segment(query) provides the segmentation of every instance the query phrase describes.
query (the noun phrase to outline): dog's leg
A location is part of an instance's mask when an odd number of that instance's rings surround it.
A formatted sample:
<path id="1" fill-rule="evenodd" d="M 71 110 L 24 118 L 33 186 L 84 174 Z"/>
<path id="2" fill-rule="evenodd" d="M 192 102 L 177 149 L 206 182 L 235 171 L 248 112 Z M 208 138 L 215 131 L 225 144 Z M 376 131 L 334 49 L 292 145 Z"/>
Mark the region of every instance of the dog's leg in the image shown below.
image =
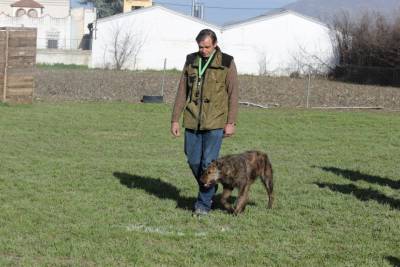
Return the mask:
<path id="1" fill-rule="evenodd" d="M 220 201 L 224 208 L 229 212 L 233 212 L 233 209 L 231 205 L 228 201 L 228 199 L 231 195 L 233 190 L 227 187 L 223 187 L 223 190 L 222 195 Z"/>
<path id="2" fill-rule="evenodd" d="M 248 199 L 248 195 L 250 187 L 250 183 L 248 183 L 244 185 L 239 189 L 238 199 L 234 212 L 235 215 L 237 215 L 242 212 L 243 212 L 247 203 Z"/>
<path id="3" fill-rule="evenodd" d="M 272 208 L 274 200 L 273 185 L 273 173 L 271 164 L 268 162 L 266 165 L 264 172 L 261 176 L 261 179 L 265 187 L 268 194 L 268 208 Z"/>

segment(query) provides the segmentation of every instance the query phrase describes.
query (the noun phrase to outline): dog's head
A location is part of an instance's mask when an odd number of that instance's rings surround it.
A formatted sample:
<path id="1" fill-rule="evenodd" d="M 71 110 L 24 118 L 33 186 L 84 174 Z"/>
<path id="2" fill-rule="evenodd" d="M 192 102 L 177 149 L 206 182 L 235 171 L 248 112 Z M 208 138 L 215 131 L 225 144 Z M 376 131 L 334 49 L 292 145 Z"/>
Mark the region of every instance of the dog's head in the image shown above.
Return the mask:
<path id="1" fill-rule="evenodd" d="M 200 182 L 206 187 L 208 187 L 218 182 L 218 181 L 221 177 L 220 174 L 221 174 L 220 170 L 221 166 L 221 163 L 217 160 L 211 162 L 200 178 Z"/>

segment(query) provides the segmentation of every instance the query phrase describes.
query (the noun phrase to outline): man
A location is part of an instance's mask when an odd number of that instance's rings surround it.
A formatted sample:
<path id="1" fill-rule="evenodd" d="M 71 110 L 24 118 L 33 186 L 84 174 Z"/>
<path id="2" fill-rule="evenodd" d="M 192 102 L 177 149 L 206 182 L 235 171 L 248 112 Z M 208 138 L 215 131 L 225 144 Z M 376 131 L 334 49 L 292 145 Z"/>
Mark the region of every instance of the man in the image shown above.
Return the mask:
<path id="1" fill-rule="evenodd" d="M 185 130 L 185 153 L 190 167 L 199 185 L 199 192 L 194 208 L 194 215 L 205 215 L 210 211 L 213 197 L 217 189 L 217 186 L 205 187 L 199 180 L 202 173 L 213 160 L 217 159 L 221 146 L 223 137 L 231 137 L 235 131 L 235 124 L 238 107 L 238 87 L 236 67 L 232 56 L 222 53 L 217 44 L 217 36 L 211 29 L 204 29 L 195 37 L 200 51 L 188 55 L 181 77 L 174 105 L 171 122 L 171 134 L 176 137 L 180 136 L 179 118 L 184 109 L 183 126 Z"/>

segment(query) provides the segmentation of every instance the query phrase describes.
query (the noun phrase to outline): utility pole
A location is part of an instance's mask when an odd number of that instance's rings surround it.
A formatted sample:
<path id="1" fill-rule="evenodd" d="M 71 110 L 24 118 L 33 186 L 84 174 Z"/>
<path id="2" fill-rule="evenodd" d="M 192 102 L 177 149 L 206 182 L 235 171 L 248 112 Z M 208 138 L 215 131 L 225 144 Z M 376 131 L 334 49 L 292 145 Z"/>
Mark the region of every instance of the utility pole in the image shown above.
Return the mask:
<path id="1" fill-rule="evenodd" d="M 198 1 L 196 0 L 192 0 L 192 11 L 191 13 L 193 17 L 198 17 L 196 18 L 203 19 L 204 17 L 204 4 L 196 2 Z"/>

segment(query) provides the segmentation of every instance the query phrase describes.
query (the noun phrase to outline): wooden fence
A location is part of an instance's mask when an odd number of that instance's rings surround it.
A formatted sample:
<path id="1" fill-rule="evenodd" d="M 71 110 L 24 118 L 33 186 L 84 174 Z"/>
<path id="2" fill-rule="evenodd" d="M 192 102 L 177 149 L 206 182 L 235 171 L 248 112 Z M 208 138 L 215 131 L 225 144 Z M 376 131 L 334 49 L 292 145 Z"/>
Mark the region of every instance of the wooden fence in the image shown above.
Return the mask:
<path id="1" fill-rule="evenodd" d="M 35 28 L 22 28 L 0 27 L 0 100 L 4 102 L 13 103 L 32 103 L 34 84 L 33 70 L 36 60 L 36 37 L 37 33 Z"/>

